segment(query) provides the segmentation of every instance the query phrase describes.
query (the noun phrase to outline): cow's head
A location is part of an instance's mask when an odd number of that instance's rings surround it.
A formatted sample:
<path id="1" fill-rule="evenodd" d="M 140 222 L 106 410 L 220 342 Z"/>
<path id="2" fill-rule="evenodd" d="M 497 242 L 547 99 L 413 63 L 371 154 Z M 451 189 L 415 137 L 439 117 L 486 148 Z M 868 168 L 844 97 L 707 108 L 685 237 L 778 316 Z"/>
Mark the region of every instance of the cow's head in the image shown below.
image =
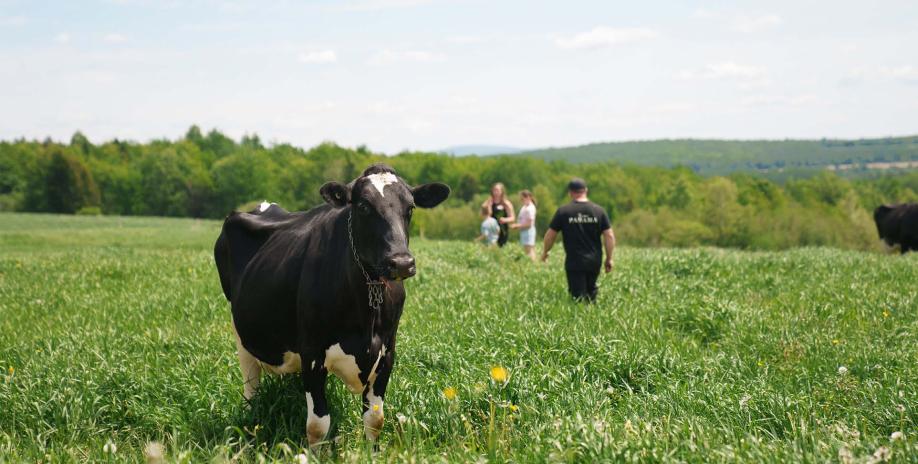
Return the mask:
<path id="1" fill-rule="evenodd" d="M 450 190 L 446 184 L 432 183 L 411 187 L 398 177 L 392 168 L 383 164 L 376 164 L 366 169 L 360 177 L 346 185 L 336 182 L 327 182 L 319 191 L 327 203 L 337 208 L 350 208 L 354 246 L 363 265 L 373 278 L 402 279 L 413 276 L 416 272 L 415 261 L 408 248 L 410 222 L 414 207 L 429 208 L 437 206 L 449 196 Z"/>
<path id="2" fill-rule="evenodd" d="M 874 218 L 875 222 L 878 232 L 880 238 L 889 243 L 889 241 L 885 227 L 884 221 L 887 215 L 895 209 L 895 205 L 881 205 L 874 210 Z"/>

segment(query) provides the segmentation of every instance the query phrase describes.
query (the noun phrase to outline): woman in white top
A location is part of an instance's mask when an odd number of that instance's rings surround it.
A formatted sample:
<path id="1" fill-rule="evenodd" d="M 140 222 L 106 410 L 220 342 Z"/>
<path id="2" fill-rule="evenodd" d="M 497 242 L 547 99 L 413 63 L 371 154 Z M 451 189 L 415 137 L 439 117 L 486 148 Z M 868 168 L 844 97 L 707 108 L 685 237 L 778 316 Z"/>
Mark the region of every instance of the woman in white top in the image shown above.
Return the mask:
<path id="1" fill-rule="evenodd" d="M 520 241 L 525 253 L 534 261 L 538 260 L 534 249 L 536 238 L 536 225 L 535 227 L 536 211 L 535 198 L 531 192 L 527 190 L 523 190 L 520 194 L 522 206 L 518 215 L 518 221 L 510 226 L 514 229 L 520 229 Z"/>

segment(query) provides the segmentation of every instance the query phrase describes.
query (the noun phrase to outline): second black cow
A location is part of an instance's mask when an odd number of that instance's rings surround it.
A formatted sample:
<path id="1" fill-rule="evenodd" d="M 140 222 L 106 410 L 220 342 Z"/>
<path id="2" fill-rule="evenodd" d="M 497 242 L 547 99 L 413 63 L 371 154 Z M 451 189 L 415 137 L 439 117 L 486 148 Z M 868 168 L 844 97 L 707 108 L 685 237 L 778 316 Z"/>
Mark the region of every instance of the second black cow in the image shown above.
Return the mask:
<path id="1" fill-rule="evenodd" d="M 251 398 L 258 386 L 262 370 L 277 373 L 301 372 L 308 409 L 307 435 L 310 446 L 323 441 L 328 431 L 330 421 L 324 385 L 329 371 L 341 379 L 352 393 L 362 394 L 364 428 L 367 439 L 376 440 L 383 423 L 383 401 L 395 359 L 396 333 L 406 295 L 402 280 L 416 274 L 415 261 L 408 247 L 410 223 L 414 207 L 431 208 L 448 198 L 449 187 L 439 182 L 410 187 L 386 165 L 373 165 L 348 185 L 330 181 L 319 190 L 326 203 L 306 212 L 290 212 L 266 203 L 253 212 L 230 214 L 215 245 L 215 259 L 224 293 L 230 302 L 246 399 Z"/>
<path id="2" fill-rule="evenodd" d="M 918 250 L 918 204 L 901 204 L 899 205 L 884 205 L 877 207 L 874 211 L 874 218 L 880 238 L 889 246 L 899 245 L 902 254 L 912 250 Z"/>

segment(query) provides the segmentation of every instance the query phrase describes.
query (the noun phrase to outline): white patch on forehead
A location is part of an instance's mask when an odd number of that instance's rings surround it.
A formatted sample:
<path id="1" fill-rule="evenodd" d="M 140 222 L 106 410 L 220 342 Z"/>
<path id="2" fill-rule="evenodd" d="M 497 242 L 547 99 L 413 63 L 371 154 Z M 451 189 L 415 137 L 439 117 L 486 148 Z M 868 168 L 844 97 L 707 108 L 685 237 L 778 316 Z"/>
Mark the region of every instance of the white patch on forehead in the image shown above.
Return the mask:
<path id="1" fill-rule="evenodd" d="M 259 205 L 258 210 L 259 212 L 263 212 L 265 211 L 274 203 L 270 203 L 266 201 L 264 201 Z"/>
<path id="2" fill-rule="evenodd" d="M 329 347 L 326 351 L 325 361 L 324 365 L 328 371 L 335 375 L 344 382 L 348 390 L 354 394 L 359 394 L 363 392 L 364 386 L 359 377 L 360 370 L 356 362 L 355 356 L 346 354 L 339 343 Z"/>
<path id="3" fill-rule="evenodd" d="M 387 172 L 381 173 L 374 174 L 367 176 L 380 195 L 384 197 L 384 187 L 388 185 L 393 184 L 398 182 L 398 178 L 394 174 Z"/>

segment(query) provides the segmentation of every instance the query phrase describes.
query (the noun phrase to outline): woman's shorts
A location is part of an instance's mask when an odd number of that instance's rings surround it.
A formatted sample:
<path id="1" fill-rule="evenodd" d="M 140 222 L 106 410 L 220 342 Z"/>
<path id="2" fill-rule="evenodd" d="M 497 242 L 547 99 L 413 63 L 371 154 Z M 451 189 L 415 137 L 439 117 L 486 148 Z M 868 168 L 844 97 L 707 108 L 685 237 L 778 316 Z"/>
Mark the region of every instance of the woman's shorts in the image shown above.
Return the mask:
<path id="1" fill-rule="evenodd" d="M 536 237 L 535 228 L 530 228 L 526 229 L 520 231 L 520 241 L 523 246 L 535 246 Z"/>

